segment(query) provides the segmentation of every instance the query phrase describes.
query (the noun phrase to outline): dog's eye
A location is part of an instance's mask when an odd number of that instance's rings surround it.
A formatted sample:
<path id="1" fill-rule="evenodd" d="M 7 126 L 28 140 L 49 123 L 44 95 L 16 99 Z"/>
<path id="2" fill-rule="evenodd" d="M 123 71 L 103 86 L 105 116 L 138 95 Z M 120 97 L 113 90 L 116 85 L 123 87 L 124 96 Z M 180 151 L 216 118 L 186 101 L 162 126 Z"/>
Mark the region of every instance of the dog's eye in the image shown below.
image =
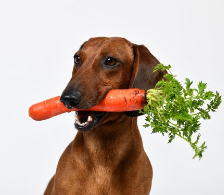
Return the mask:
<path id="1" fill-rule="evenodd" d="M 80 56 L 76 55 L 74 57 L 74 62 L 76 66 L 80 65 L 81 61 L 81 60 Z"/>
<path id="2" fill-rule="evenodd" d="M 116 60 L 116 59 L 112 57 L 108 57 L 105 62 L 106 65 L 110 66 L 114 66 L 118 64 L 118 60 Z"/>

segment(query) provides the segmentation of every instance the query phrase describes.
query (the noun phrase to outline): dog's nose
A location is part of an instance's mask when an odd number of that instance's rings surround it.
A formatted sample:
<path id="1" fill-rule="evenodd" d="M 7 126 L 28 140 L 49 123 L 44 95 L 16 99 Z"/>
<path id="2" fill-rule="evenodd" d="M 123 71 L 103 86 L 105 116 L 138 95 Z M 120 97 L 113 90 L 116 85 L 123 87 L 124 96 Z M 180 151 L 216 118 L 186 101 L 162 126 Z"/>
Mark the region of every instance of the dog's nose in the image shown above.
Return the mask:
<path id="1" fill-rule="evenodd" d="M 82 95 L 80 91 L 75 91 L 72 93 L 63 93 L 60 98 L 60 100 L 66 107 L 70 109 L 73 108 L 74 108 L 80 103 Z"/>

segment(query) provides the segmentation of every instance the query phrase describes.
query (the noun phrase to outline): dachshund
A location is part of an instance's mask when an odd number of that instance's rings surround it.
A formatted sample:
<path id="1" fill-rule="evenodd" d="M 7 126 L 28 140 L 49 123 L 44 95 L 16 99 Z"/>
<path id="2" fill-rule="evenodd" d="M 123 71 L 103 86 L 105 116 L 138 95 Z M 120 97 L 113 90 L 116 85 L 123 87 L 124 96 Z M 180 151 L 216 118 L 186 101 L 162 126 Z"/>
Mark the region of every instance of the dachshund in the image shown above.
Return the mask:
<path id="1" fill-rule="evenodd" d="M 78 131 L 75 138 L 67 147 L 60 158 L 57 168 L 56 173 L 50 181 L 45 191 L 44 195 L 147 195 L 150 193 L 153 174 L 151 163 L 144 150 L 140 133 L 137 124 L 137 116 L 142 115 L 137 111 L 130 111 L 121 113 L 78 111 L 75 117 L 75 127 Z M 149 51 L 144 45 L 136 45 L 123 38 L 115 37 L 98 37 L 87 40 L 74 55 L 74 66 L 71 79 L 64 90 L 60 99 L 67 108 L 87 109 L 99 103 L 111 89 L 118 89 L 139 88 L 145 90 L 153 88 L 157 82 L 163 78 L 165 71 L 158 71 L 153 74 L 153 69 L 159 62 Z"/>

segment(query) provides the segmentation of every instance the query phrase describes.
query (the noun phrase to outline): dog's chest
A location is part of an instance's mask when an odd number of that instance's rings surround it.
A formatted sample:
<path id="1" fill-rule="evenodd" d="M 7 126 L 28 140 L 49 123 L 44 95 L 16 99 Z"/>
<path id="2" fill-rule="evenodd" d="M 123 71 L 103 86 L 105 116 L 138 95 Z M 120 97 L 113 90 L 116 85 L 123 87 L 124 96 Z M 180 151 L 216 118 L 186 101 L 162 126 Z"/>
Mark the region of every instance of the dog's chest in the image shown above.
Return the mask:
<path id="1" fill-rule="evenodd" d="M 97 166 L 94 170 L 93 178 L 94 178 L 96 184 L 100 186 L 103 185 L 108 185 L 111 181 L 112 172 L 108 167 L 102 166 Z"/>

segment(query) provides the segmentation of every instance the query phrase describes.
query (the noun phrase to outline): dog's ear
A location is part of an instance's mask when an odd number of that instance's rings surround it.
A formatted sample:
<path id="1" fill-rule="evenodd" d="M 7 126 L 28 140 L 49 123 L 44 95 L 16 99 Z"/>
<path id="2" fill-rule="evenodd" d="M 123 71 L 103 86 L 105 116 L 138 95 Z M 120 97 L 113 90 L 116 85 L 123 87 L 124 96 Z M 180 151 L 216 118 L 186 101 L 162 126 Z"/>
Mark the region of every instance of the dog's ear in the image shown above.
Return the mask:
<path id="1" fill-rule="evenodd" d="M 160 63 L 150 52 L 145 46 L 141 45 L 134 45 L 133 47 L 134 53 L 134 57 L 133 72 L 129 88 L 138 88 L 142 89 L 146 91 L 149 89 L 154 88 L 157 82 L 163 78 L 164 74 L 166 74 L 166 71 L 162 71 L 160 70 L 153 73 L 153 70 L 156 65 Z M 134 117 L 142 115 L 138 112 L 140 111 L 128 111 L 130 112 L 125 112 L 126 115 Z"/>
<path id="2" fill-rule="evenodd" d="M 130 87 L 133 88 L 138 88 L 142 89 L 146 91 L 149 89 L 154 88 L 157 82 L 163 78 L 164 74 L 166 74 L 166 71 L 162 71 L 160 70 L 153 73 L 153 70 L 156 65 L 160 63 L 150 52 L 145 46 L 141 45 L 135 45 L 133 49 L 134 49 L 134 60 L 133 71 L 132 82 Z"/>

